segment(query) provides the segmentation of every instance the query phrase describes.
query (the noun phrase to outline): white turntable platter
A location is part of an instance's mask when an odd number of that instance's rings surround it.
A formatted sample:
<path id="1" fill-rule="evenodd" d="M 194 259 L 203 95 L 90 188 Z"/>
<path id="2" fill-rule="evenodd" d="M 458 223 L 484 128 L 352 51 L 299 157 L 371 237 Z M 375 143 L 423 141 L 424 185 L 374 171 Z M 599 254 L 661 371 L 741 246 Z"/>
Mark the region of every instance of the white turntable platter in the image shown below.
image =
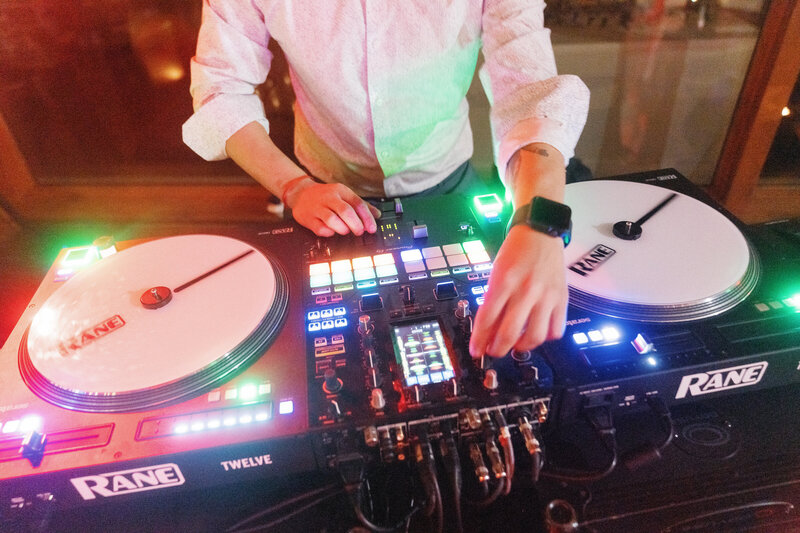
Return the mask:
<path id="1" fill-rule="evenodd" d="M 49 297 L 33 319 L 27 335 L 26 353 L 30 374 L 50 393 L 77 408 L 93 409 L 95 397 L 129 397 L 134 403 L 105 405 L 97 410 L 119 410 L 144 407 L 173 399 L 191 389 L 206 386 L 234 369 L 257 352 L 274 332 L 279 321 L 285 307 L 285 294 L 279 294 L 280 281 L 269 259 L 250 245 L 232 238 L 212 235 L 185 235 L 146 242 L 104 259 L 69 280 Z M 142 304 L 141 296 L 156 287 L 171 291 L 171 299 L 161 307 L 149 308 Z"/>
<path id="2" fill-rule="evenodd" d="M 758 275 L 758 262 L 748 242 L 733 222 L 714 208 L 685 194 L 677 193 L 669 189 L 642 183 L 611 180 L 598 180 L 569 184 L 566 189 L 566 202 L 573 211 L 573 239 L 565 254 L 571 304 L 611 316 L 643 321 L 678 321 L 698 319 L 720 313 L 741 302 L 754 288 Z M 616 223 L 626 221 L 637 222 L 666 200 L 667 202 L 642 223 L 640 238 L 629 240 L 615 235 L 612 229 Z"/>

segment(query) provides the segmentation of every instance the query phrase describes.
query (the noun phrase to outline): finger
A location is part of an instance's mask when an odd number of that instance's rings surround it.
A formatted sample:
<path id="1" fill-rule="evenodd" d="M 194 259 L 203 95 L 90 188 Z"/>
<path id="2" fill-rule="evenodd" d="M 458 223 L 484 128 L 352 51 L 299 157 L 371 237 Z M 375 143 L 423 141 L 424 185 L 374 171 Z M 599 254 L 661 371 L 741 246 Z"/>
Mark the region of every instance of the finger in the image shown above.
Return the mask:
<path id="1" fill-rule="evenodd" d="M 367 204 L 374 219 L 376 220 L 381 218 L 382 214 L 381 210 L 377 207 L 369 203 L 367 203 Z"/>
<path id="2" fill-rule="evenodd" d="M 331 229 L 336 233 L 341 235 L 345 235 L 349 233 L 350 229 L 346 223 L 342 220 L 338 214 L 330 209 L 328 210 L 318 216 L 319 220 L 325 225 Z"/>
<path id="3" fill-rule="evenodd" d="M 346 224 L 348 231 L 358 236 L 362 235 L 364 231 L 364 225 L 361 219 L 352 205 L 340 198 L 330 204 L 331 206 L 344 224 Z"/>
<path id="4" fill-rule="evenodd" d="M 495 333 L 489 345 L 488 353 L 495 357 L 502 357 L 513 347 L 517 344 L 527 326 L 529 331 L 531 321 L 539 318 L 536 313 L 538 300 L 538 294 L 533 292 L 525 291 L 516 298 L 508 300 L 502 319 L 495 329 Z M 541 326 L 542 334 L 549 323 L 549 321 Z"/>
<path id="5" fill-rule="evenodd" d="M 486 353 L 491 331 L 493 331 L 495 324 L 499 319 L 505 302 L 488 291 L 484 302 L 477 311 L 474 326 L 471 336 L 469 350 L 471 355 L 476 358 L 485 355 Z"/>
<path id="6" fill-rule="evenodd" d="M 527 321 L 524 332 L 514 345 L 514 349 L 518 351 L 529 351 L 534 349 L 540 345 L 546 340 L 551 321 L 547 310 L 537 305 L 532 309 Z"/>
<path id="7" fill-rule="evenodd" d="M 555 308 L 551 316 L 546 340 L 555 340 L 559 339 L 563 336 L 566 326 L 566 314 L 567 304 L 566 299 L 562 299 Z"/>
<path id="8" fill-rule="evenodd" d="M 365 230 L 370 233 L 375 233 L 377 227 L 375 219 L 370 209 L 370 205 L 363 201 L 360 201 L 356 207 L 355 205 L 355 210 L 362 222 Z"/>
<path id="9" fill-rule="evenodd" d="M 332 237 L 335 233 L 333 230 L 324 224 L 318 219 L 314 219 L 306 223 L 301 223 L 306 227 L 312 231 L 316 235 L 322 237 Z"/>

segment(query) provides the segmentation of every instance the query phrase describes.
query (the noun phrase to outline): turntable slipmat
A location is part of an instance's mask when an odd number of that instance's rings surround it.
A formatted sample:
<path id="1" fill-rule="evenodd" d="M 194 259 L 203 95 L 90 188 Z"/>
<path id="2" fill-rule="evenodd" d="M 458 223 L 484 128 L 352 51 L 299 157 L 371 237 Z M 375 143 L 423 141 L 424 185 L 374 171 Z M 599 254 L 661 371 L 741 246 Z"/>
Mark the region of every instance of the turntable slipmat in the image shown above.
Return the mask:
<path id="1" fill-rule="evenodd" d="M 24 380 L 38 396 L 63 407 L 85 411 L 114 412 L 146 409 L 183 400 L 220 384 L 261 356 L 280 330 L 288 302 L 288 284 L 279 266 L 250 245 L 232 238 L 212 235 L 186 235 L 145 242 L 104 259 L 68 280 L 48 298 L 35 316 L 20 346 L 20 368 Z M 154 287 L 167 287 L 173 291 L 172 298 L 165 306 L 153 310 L 140 303 L 140 297 Z M 177 292 L 177 288 L 230 261 L 228 265 Z"/>

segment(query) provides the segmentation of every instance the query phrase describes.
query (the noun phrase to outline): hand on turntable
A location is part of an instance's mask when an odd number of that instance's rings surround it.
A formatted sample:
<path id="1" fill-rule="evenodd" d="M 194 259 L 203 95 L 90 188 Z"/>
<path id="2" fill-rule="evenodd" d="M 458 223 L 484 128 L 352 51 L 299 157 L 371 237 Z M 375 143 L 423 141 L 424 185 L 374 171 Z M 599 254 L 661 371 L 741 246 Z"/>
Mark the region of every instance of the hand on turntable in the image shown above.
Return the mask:
<path id="1" fill-rule="evenodd" d="M 512 348 L 521 351 L 533 349 L 544 341 L 557 339 L 563 335 L 568 293 L 565 278 L 564 257 L 562 241 L 523 226 L 518 226 L 511 229 L 496 257 L 483 304 L 477 313 L 470 343 L 470 352 L 474 358 L 487 354 L 494 357 L 502 357 Z"/>
<path id="2" fill-rule="evenodd" d="M 295 220 L 319 236 L 328 237 L 338 234 L 345 235 L 351 232 L 356 235 L 361 235 L 365 232 L 375 233 L 377 229 L 375 219 L 380 217 L 380 211 L 375 207 L 367 203 L 346 186 L 342 184 L 328 184 L 318 183 L 309 178 L 293 187 L 285 193 L 286 204 L 291 208 Z"/>

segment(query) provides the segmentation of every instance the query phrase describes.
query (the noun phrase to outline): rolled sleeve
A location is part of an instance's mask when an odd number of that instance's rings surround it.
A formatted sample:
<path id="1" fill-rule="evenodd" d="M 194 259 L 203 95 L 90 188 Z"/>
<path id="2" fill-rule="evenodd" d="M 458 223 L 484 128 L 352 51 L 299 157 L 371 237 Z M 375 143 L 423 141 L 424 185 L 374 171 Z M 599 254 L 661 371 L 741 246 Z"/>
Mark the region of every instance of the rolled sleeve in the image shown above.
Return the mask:
<path id="1" fill-rule="evenodd" d="M 194 114 L 183 124 L 183 140 L 191 149 L 207 160 L 226 159 L 225 143 L 231 135 L 250 122 L 259 122 L 269 133 L 269 127 L 260 98 L 255 92 L 257 86 L 265 81 L 271 64 L 272 56 L 267 47 L 270 37 L 260 11 L 249 2 L 217 2 L 206 0 L 203 5 L 203 18 L 198 37 L 197 52 L 191 63 L 192 80 L 190 90 L 193 100 Z"/>
<path id="2" fill-rule="evenodd" d="M 509 160 L 518 149 L 533 142 L 547 143 L 560 151 L 566 162 L 572 157 L 588 114 L 589 90 L 577 76 L 557 74 L 549 30 L 544 27 L 543 15 L 544 1 L 495 0 L 487 2 L 483 18 L 483 50 L 485 62 L 479 74 L 492 107 L 490 116 L 494 141 L 495 159 L 501 179 L 505 180 L 505 171 Z"/>

